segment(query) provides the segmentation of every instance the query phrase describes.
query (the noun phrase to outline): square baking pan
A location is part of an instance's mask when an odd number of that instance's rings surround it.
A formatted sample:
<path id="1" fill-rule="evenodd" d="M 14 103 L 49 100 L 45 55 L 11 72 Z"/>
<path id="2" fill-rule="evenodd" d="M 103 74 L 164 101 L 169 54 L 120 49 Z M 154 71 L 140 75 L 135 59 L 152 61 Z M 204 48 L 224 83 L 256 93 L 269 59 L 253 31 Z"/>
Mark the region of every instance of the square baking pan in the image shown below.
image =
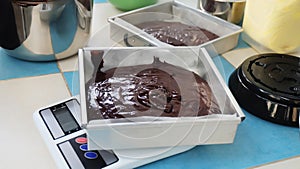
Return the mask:
<path id="1" fill-rule="evenodd" d="M 79 50 L 79 65 L 80 87 L 80 93 L 82 124 L 87 132 L 88 143 L 89 149 L 95 149 L 99 150 L 104 149 L 131 149 L 161 147 L 168 147 L 186 145 L 221 144 L 229 143 L 233 142 L 238 125 L 244 119 L 244 115 L 228 88 L 222 77 L 211 58 L 218 54 L 204 48 L 192 47 L 170 48 L 154 47 L 108 48 L 90 47 Z M 96 74 L 100 71 L 129 66 L 145 65 L 153 63 L 154 57 L 163 62 L 176 66 L 195 73 L 206 80 L 212 91 L 212 95 L 219 110 L 216 114 L 209 114 L 202 116 L 191 116 L 169 117 L 154 116 L 148 115 L 136 117 L 122 118 L 91 118 L 91 113 L 95 113 L 94 108 L 101 113 L 94 101 L 91 91 L 91 84 L 95 82 L 97 77 Z M 176 81 L 180 88 L 181 82 L 186 80 Z M 181 98 L 193 96 L 184 96 L 181 91 Z M 166 72 L 173 76 L 172 72 Z M 120 88 L 125 87 L 121 85 Z"/>
<path id="2" fill-rule="evenodd" d="M 170 1 L 168 2 L 160 3 L 139 9 L 131 11 L 115 16 L 108 18 L 108 22 L 110 23 L 110 30 L 111 39 L 125 46 L 135 46 L 133 47 L 142 46 L 156 46 L 160 47 L 172 45 L 162 42 L 157 39 L 136 26 L 137 25 L 145 22 L 156 21 L 170 21 L 179 22 L 188 25 L 196 26 L 207 30 L 219 36 L 218 38 L 209 41 L 205 43 L 199 45 L 198 47 L 202 47 L 209 44 L 213 44 L 218 54 L 221 54 L 232 49 L 237 45 L 239 36 L 242 31 L 241 27 L 204 12 L 198 9 L 192 8 L 181 3 L 176 1 Z"/>

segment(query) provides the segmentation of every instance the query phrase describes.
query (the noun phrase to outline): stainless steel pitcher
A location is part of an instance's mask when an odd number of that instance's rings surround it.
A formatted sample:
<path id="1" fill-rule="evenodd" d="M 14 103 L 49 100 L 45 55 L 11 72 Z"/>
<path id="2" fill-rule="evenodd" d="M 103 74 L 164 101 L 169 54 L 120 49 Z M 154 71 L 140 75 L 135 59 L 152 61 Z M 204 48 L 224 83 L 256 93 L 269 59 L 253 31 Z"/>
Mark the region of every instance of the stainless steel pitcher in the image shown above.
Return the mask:
<path id="1" fill-rule="evenodd" d="M 246 1 L 247 0 L 198 0 L 198 8 L 203 11 L 211 14 L 218 17 L 228 21 L 235 24 L 239 24 L 242 20 L 243 18 Z"/>
<path id="2" fill-rule="evenodd" d="M 79 48 L 83 47 L 89 38 L 91 23 L 93 3 L 93 0 L 0 0 L 0 45 L 8 55 L 25 60 L 38 61 L 46 61 L 62 59 L 73 55 L 77 53 Z"/>

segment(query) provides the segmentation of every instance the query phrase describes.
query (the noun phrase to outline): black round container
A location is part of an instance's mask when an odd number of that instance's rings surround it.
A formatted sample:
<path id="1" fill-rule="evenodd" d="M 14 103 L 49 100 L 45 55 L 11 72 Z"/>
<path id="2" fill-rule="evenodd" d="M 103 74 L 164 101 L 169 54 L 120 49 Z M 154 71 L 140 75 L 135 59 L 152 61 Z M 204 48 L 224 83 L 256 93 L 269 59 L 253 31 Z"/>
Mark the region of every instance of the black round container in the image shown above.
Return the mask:
<path id="1" fill-rule="evenodd" d="M 241 107 L 250 113 L 269 121 L 290 126 L 299 126 L 300 98 L 300 58 L 294 56 L 281 54 L 260 54 L 251 57 L 244 61 L 231 75 L 229 79 L 229 87 L 234 96 Z"/>

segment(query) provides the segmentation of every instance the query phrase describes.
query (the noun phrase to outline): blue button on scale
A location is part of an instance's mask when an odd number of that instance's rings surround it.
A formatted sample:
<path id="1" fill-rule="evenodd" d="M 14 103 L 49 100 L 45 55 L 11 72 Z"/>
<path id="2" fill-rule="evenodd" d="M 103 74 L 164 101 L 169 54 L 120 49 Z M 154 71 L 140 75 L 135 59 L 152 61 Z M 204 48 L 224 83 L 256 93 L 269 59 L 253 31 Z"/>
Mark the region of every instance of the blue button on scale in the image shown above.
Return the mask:
<path id="1" fill-rule="evenodd" d="M 84 155 L 87 159 L 96 159 L 98 157 L 97 153 L 93 152 L 85 152 Z"/>
<path id="2" fill-rule="evenodd" d="M 88 147 L 87 144 L 82 144 L 84 145 L 80 145 L 80 149 L 83 151 L 88 151 Z"/>

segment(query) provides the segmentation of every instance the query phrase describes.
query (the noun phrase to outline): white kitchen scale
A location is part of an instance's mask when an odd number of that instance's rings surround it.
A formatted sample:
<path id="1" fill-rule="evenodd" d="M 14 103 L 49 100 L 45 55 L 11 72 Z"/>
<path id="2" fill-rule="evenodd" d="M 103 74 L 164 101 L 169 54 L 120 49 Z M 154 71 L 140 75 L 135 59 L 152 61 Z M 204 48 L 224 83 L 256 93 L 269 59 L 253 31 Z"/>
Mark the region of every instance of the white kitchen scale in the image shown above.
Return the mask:
<path id="1" fill-rule="evenodd" d="M 104 150 L 92 151 L 88 150 L 87 144 L 86 131 L 80 126 L 80 105 L 77 97 L 72 97 L 72 98 L 56 103 L 40 109 L 34 113 L 34 120 L 39 131 L 47 145 L 48 148 L 58 167 L 62 169 L 70 168 L 75 169 L 96 169 L 102 168 L 106 169 L 133 168 L 147 164 L 188 150 L 195 146 L 185 146 L 161 148 L 142 149 L 120 150 Z"/>

